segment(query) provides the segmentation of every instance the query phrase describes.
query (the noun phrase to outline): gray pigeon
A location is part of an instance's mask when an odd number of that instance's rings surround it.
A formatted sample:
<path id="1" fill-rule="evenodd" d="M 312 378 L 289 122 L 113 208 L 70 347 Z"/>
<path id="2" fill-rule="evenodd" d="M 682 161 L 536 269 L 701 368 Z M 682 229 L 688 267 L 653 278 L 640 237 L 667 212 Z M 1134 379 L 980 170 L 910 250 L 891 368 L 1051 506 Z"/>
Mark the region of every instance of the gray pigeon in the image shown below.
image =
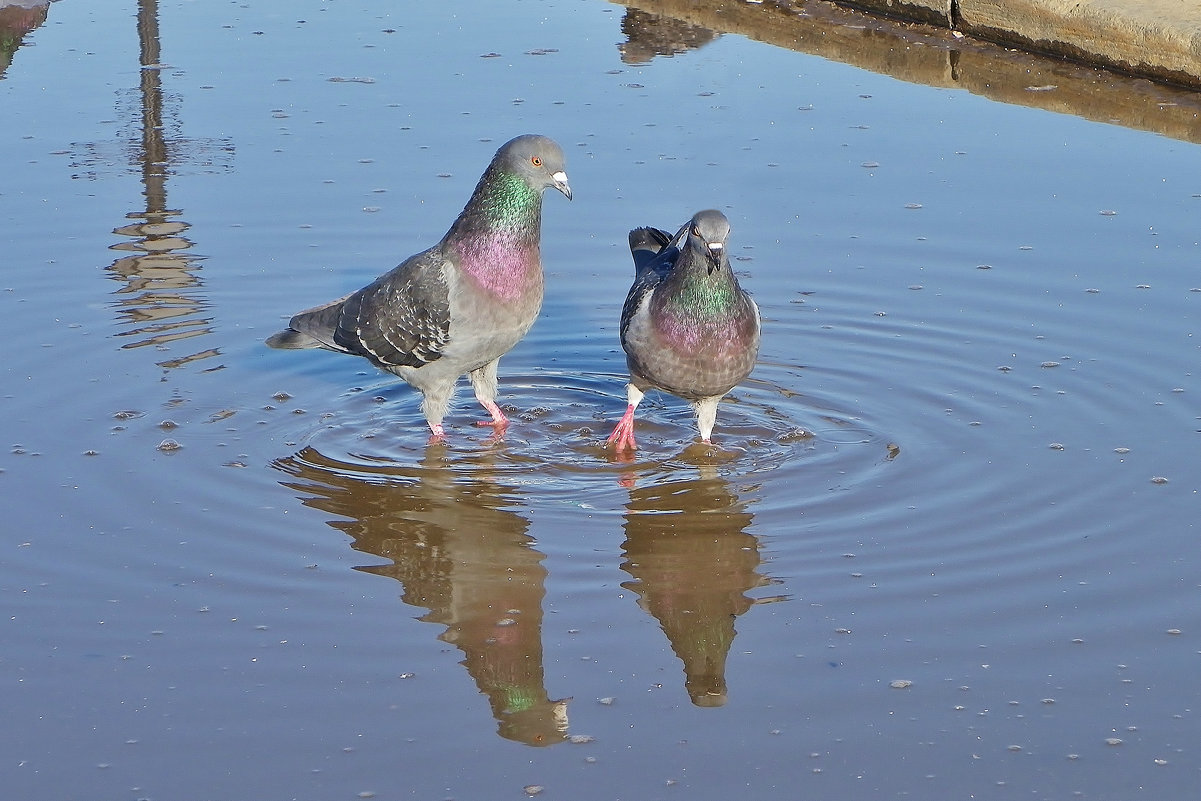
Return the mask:
<path id="1" fill-rule="evenodd" d="M 435 439 L 444 438 L 443 420 L 460 375 L 469 375 L 476 397 L 493 418 L 478 425 L 492 425 L 500 434 L 509 422 L 496 403 L 498 359 L 515 346 L 529 330 L 541 308 L 544 280 L 539 252 L 543 190 L 552 186 L 571 199 L 563 151 L 551 138 L 524 134 L 498 149 L 462 212 L 439 243 L 411 257 L 358 292 L 293 316 L 287 329 L 268 338 L 267 345 L 277 348 L 321 348 L 361 356 L 380 368 L 398 375 L 423 394 L 422 409 Z"/>
<path id="2" fill-rule="evenodd" d="M 699 211 L 674 237 L 655 228 L 639 228 L 630 232 L 629 241 L 636 268 L 635 280 L 624 304 L 620 325 L 620 336 L 630 373 L 627 410 L 607 441 L 618 451 L 636 448 L 633 432 L 635 410 L 647 390 L 655 387 L 691 402 L 703 442 L 709 444 L 719 401 L 753 370 L 760 343 L 760 314 L 754 301 L 741 289 L 728 260 L 725 247 L 730 228 L 728 219 L 718 210 Z"/>

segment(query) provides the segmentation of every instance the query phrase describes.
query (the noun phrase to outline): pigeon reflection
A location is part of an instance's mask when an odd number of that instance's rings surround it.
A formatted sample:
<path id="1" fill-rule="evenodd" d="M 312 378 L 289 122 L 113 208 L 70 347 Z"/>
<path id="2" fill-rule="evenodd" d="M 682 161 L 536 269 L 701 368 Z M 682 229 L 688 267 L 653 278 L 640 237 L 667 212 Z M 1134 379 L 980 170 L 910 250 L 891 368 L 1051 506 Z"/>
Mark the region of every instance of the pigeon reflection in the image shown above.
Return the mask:
<path id="1" fill-rule="evenodd" d="M 551 700 L 545 688 L 541 630 L 546 571 L 527 531 L 530 522 L 512 509 L 521 507 L 515 489 L 493 479 L 493 454 L 457 455 L 453 471 L 440 459 L 446 449 L 432 444 L 419 465 L 345 463 L 307 446 L 294 456 L 276 461 L 275 466 L 295 478 L 283 484 L 299 492 L 304 505 L 340 516 L 328 524 L 351 537 L 354 549 L 388 560 L 388 564 L 358 568 L 401 582 L 403 602 L 429 610 L 419 619 L 446 627 L 439 638 L 463 651 L 465 668 L 488 700 L 501 737 L 538 747 L 564 741 L 568 729 L 567 699 Z"/>
<path id="2" fill-rule="evenodd" d="M 684 668 L 686 689 L 694 705 L 705 707 L 723 706 L 727 699 L 725 662 L 736 633 L 734 621 L 756 603 L 769 602 L 782 598 L 751 599 L 744 593 L 775 582 L 757 572 L 760 562 L 757 538 L 745 531 L 753 519 L 745 504 L 711 468 L 702 467 L 698 479 L 654 484 L 631 490 L 625 518 L 624 569 L 633 579 L 621 585 L 639 595 L 639 606 L 657 619 Z"/>

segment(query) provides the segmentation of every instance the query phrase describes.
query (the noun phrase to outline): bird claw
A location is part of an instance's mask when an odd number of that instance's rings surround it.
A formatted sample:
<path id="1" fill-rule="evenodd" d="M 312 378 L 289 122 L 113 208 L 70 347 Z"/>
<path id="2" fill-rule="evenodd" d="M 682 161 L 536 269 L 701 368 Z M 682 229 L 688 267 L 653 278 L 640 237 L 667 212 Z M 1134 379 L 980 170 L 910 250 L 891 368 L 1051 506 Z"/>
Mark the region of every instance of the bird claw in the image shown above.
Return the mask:
<path id="1" fill-rule="evenodd" d="M 635 451 L 637 447 L 633 436 L 628 432 L 620 432 L 616 429 L 606 442 L 606 447 L 610 447 L 616 452 L 630 451 L 631 452 Z"/>
<path id="2" fill-rule="evenodd" d="M 486 439 L 489 444 L 502 442 L 508 426 L 508 419 L 501 422 L 486 420 L 476 421 L 475 426 L 481 428 L 492 427 L 493 433 Z"/>
<path id="3" fill-rule="evenodd" d="M 633 407 L 629 407 L 625 414 L 617 424 L 606 442 L 607 447 L 611 447 L 618 452 L 626 450 L 632 451 L 636 450 L 636 443 L 633 432 L 634 426 Z"/>

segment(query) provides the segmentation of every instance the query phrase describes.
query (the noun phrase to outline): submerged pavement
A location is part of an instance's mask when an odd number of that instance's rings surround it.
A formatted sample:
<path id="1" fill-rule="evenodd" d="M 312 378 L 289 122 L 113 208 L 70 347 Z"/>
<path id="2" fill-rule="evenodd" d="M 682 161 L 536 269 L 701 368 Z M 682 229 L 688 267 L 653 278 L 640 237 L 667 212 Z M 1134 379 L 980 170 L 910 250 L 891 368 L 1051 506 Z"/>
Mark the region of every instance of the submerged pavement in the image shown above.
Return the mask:
<path id="1" fill-rule="evenodd" d="M 1059 56 L 1201 90 L 1201 4 L 1194 0 L 832 0 L 838 4 L 947 27 L 960 34 L 1000 44 Z"/>

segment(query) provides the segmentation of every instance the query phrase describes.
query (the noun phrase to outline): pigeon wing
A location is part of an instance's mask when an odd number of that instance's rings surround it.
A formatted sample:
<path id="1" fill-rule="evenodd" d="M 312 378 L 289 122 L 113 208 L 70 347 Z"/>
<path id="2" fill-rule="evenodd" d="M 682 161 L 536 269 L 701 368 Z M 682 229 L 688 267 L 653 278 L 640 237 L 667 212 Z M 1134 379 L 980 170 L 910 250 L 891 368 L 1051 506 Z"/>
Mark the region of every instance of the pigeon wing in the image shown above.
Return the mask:
<path id="1" fill-rule="evenodd" d="M 290 324 L 291 328 L 316 339 L 328 348 L 362 356 L 383 368 L 404 366 L 420 367 L 440 358 L 450 334 L 449 291 L 443 272 L 445 266 L 439 248 L 434 248 L 411 258 L 362 289 L 342 299 L 295 315 Z"/>

